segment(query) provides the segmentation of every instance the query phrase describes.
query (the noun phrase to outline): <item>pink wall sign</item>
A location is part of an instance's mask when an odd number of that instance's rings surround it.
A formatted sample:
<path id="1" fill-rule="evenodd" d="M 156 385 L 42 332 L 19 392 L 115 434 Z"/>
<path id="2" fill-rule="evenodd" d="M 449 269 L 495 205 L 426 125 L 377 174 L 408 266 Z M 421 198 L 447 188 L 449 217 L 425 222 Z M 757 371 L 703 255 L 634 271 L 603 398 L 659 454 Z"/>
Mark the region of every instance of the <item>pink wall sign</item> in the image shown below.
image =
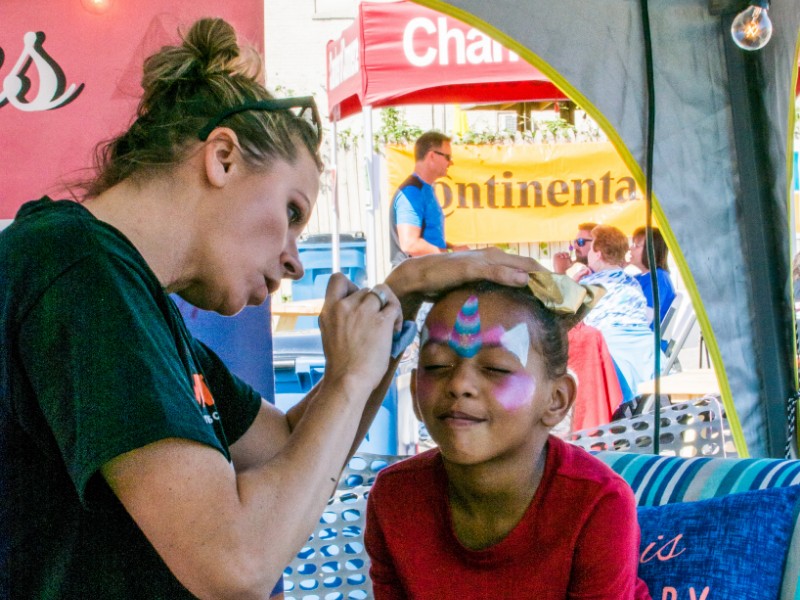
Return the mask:
<path id="1" fill-rule="evenodd" d="M 232 3 L 213 0 L 195 0 L 188 2 L 145 0 L 4 0 L 0 5 L 0 220 L 12 219 L 21 203 L 47 194 L 57 198 L 65 196 L 65 183 L 88 176 L 96 143 L 114 136 L 129 124 L 141 92 L 139 81 L 143 59 L 163 45 L 176 41 L 178 26 L 186 27 L 199 17 L 214 16 L 225 18 L 237 28 L 241 37 L 263 49 L 264 21 L 263 0 L 238 0 Z"/>

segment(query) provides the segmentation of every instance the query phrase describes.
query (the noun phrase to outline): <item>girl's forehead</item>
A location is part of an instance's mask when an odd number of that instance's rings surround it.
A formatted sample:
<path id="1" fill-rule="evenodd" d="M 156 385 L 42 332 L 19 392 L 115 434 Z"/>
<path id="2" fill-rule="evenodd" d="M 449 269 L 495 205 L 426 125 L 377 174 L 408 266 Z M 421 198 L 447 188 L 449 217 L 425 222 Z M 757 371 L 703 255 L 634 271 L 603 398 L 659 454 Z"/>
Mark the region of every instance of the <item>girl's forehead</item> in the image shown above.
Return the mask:
<path id="1" fill-rule="evenodd" d="M 499 293 L 482 293 L 458 292 L 450 295 L 437 303 L 429 313 L 428 323 L 436 323 L 452 327 L 460 319 L 475 319 L 478 314 L 482 328 L 491 326 L 500 325 L 509 328 L 521 322 L 527 322 L 529 316 L 525 310 L 512 300 Z"/>
<path id="2" fill-rule="evenodd" d="M 444 303 L 440 310 L 432 310 L 421 334 L 421 346 L 430 341 L 446 344 L 460 356 L 468 358 L 474 356 L 482 349 L 488 347 L 497 347 L 505 349 L 515 354 L 523 365 L 527 364 L 527 359 L 531 344 L 530 334 L 523 310 L 514 303 L 502 298 L 491 296 L 491 300 L 498 299 L 504 300 L 501 306 L 486 302 L 487 296 L 470 295 L 465 298 L 460 295 L 451 301 Z M 513 306 L 517 311 L 509 310 Z"/>

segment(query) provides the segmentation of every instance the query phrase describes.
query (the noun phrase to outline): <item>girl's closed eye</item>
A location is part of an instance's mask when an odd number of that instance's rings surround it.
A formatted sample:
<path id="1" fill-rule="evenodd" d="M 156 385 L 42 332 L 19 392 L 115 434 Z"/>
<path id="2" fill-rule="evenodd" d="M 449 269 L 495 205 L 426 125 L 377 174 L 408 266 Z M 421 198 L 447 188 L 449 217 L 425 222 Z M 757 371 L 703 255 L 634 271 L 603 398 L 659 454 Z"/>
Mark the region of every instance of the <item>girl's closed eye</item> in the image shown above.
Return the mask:
<path id="1" fill-rule="evenodd" d="M 505 374 L 516 372 L 525 367 L 521 362 L 521 357 L 514 352 L 501 346 L 485 347 L 479 356 L 481 368 L 489 372 Z"/>
<path id="2" fill-rule="evenodd" d="M 419 363 L 419 367 L 426 372 L 432 372 L 452 367 L 453 365 L 453 359 L 443 352 L 426 352 L 420 358 Z"/>
<path id="3" fill-rule="evenodd" d="M 513 372 L 512 370 L 499 366 L 486 365 L 482 367 L 486 371 L 492 374 L 499 375 L 507 375 Z"/>
<path id="4" fill-rule="evenodd" d="M 434 343 L 425 345 L 421 351 L 419 361 L 419 368 L 424 371 L 431 373 L 454 367 L 454 355 L 446 346 Z"/>
<path id="5" fill-rule="evenodd" d="M 454 365 L 450 364 L 442 364 L 431 363 L 427 364 L 421 365 L 422 370 L 426 372 L 431 373 L 442 370 L 450 368 Z"/>

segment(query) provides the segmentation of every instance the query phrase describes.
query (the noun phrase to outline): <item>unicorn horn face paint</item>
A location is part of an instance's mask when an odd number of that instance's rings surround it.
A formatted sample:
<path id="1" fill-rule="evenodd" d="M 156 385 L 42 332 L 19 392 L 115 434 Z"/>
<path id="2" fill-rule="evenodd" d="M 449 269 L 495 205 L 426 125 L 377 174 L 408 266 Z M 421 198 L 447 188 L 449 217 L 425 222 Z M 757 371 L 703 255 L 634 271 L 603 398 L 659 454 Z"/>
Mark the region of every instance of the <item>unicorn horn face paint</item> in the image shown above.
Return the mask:
<path id="1" fill-rule="evenodd" d="M 468 358 L 474 356 L 480 349 L 482 345 L 482 340 L 480 330 L 480 316 L 478 310 L 478 298 L 473 295 L 467 299 L 457 315 L 454 327 L 450 334 L 448 344 L 460 356 Z"/>
<path id="2" fill-rule="evenodd" d="M 458 313 L 452 330 L 448 331 L 446 327 L 438 323 L 422 328 L 420 343 L 421 348 L 428 340 L 440 343 L 445 343 L 462 358 L 472 358 L 485 346 L 500 346 L 517 356 L 523 366 L 527 365 L 528 356 L 530 345 L 530 337 L 528 329 L 525 323 L 520 323 L 508 330 L 500 326 L 493 327 L 485 332 L 481 332 L 481 323 L 479 309 L 479 302 L 477 296 L 471 295 L 464 303 Z"/>

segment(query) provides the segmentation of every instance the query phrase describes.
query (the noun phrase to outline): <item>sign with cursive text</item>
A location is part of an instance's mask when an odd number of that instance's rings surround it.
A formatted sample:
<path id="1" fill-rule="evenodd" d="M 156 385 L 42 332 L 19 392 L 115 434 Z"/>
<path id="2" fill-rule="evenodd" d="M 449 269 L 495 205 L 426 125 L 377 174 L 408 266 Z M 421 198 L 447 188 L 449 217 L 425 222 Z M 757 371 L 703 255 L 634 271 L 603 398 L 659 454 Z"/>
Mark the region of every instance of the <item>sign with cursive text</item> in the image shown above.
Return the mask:
<path id="1" fill-rule="evenodd" d="M 58 62 L 48 55 L 43 45 L 46 35 L 42 32 L 26 32 L 23 37 L 23 50 L 12 69 L 4 78 L 0 87 L 0 107 L 7 104 L 16 109 L 27 112 L 51 110 L 65 105 L 74 100 L 83 89 L 84 84 L 77 85 L 73 83 L 65 89 L 65 76 Z M 38 91 L 31 93 L 31 77 L 38 77 Z"/>
<path id="2" fill-rule="evenodd" d="M 227 3 L 206 0 L 166 4 L 152 0 L 116 0 L 102 13 L 89 12 L 79 0 L 9 0 L 0 3 L 0 170 L 0 223 L 12 219 L 21 204 L 46 194 L 56 197 L 66 197 L 70 183 L 90 176 L 96 144 L 121 132 L 132 120 L 141 90 L 139 83 L 144 58 L 165 44 L 177 41 L 177 29 L 209 14 L 225 18 L 235 26 L 243 38 L 261 48 L 264 32 L 264 0 L 243 0 Z"/>
<path id="3" fill-rule="evenodd" d="M 677 558 L 687 551 L 683 534 L 679 534 L 667 540 L 664 535 L 658 535 L 656 540 L 647 544 L 642 551 L 640 557 L 640 564 L 655 563 L 664 563 Z M 650 589 L 653 600 L 679 600 L 683 599 L 690 600 L 709 600 L 710 585 L 695 588 L 691 585 L 686 587 L 686 594 L 680 594 L 678 588 L 670 586 L 664 586 L 659 594 L 658 590 Z"/>

